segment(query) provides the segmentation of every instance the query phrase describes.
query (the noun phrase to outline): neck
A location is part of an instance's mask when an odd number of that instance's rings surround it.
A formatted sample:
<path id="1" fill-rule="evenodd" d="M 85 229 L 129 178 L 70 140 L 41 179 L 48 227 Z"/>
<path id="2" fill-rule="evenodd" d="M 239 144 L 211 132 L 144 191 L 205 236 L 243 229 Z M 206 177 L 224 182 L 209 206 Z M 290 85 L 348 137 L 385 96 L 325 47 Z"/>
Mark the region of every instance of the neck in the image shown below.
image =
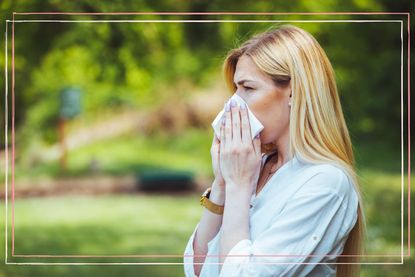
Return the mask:
<path id="1" fill-rule="evenodd" d="M 277 153 L 277 158 L 278 156 L 277 162 L 278 166 L 276 167 L 278 168 L 282 165 L 288 162 L 289 158 L 288 154 L 289 138 L 288 132 L 287 131 L 284 135 L 277 139 L 274 143 L 276 145 Z"/>

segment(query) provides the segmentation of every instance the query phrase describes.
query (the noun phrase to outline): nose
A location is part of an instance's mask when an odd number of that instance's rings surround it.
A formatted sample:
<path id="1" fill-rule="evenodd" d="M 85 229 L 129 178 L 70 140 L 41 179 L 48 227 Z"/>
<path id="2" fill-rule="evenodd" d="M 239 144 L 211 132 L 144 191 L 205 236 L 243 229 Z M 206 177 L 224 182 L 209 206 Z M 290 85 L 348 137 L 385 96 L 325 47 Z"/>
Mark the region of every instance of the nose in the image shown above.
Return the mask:
<path id="1" fill-rule="evenodd" d="M 244 102 L 246 106 L 249 106 L 248 103 L 241 94 L 236 93 L 235 92 L 233 96 L 232 96 L 237 102 L 239 106 L 243 104 L 241 103 Z"/>
<path id="2" fill-rule="evenodd" d="M 234 95 L 236 95 L 240 98 L 245 101 L 246 105 L 247 104 L 249 103 L 245 100 L 248 100 L 244 98 L 246 97 L 242 94 L 244 93 L 239 93 L 238 91 L 234 93 L 236 94 Z"/>
<path id="3" fill-rule="evenodd" d="M 245 101 L 244 97 L 243 97 L 242 93 L 240 93 L 237 91 L 233 94 L 236 95 L 241 98 Z"/>

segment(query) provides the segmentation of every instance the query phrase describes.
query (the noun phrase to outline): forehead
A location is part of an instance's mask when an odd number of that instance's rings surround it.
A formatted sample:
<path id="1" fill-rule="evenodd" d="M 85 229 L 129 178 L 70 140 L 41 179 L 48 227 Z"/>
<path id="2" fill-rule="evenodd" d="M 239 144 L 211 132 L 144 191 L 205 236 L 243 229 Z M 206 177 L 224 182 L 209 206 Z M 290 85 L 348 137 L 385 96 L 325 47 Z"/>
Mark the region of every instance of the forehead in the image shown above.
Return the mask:
<path id="1" fill-rule="evenodd" d="M 259 69 L 254 62 L 249 56 L 243 55 L 238 59 L 238 61 L 235 70 L 234 77 L 234 81 L 237 82 L 237 81 L 246 79 L 249 80 L 267 82 L 271 82 L 272 80 L 267 76 L 259 70 Z"/>

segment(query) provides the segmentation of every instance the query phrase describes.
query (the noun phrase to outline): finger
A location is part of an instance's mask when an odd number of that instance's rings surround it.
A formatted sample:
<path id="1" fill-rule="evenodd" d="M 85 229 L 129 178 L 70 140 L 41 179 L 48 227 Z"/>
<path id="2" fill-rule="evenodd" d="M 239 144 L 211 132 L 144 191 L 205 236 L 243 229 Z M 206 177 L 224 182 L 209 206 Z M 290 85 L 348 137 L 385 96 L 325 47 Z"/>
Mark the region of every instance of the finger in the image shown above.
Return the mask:
<path id="1" fill-rule="evenodd" d="M 215 155 L 218 154 L 219 151 L 220 141 L 217 136 L 218 135 L 214 134 L 212 143 L 211 148 L 211 155 Z"/>
<path id="2" fill-rule="evenodd" d="M 219 143 L 220 141 L 215 132 L 213 135 L 213 137 L 212 144 L 215 145 Z"/>
<path id="3" fill-rule="evenodd" d="M 227 144 L 231 142 L 232 140 L 232 129 L 231 122 L 232 124 L 231 116 L 230 103 L 228 102 L 225 107 L 225 121 L 224 128 L 225 134 L 224 132 L 225 138 L 225 144 Z"/>
<path id="4" fill-rule="evenodd" d="M 236 143 L 241 142 L 241 133 L 240 116 L 239 109 L 235 100 L 233 99 L 231 99 L 231 112 L 232 128 L 232 141 L 234 141 Z"/>
<path id="5" fill-rule="evenodd" d="M 214 134 L 212 143 L 211 152 L 212 155 L 219 155 L 220 141 L 218 137 Z"/>
<path id="6" fill-rule="evenodd" d="M 241 121 L 241 137 L 242 143 L 247 143 L 251 141 L 252 141 L 251 130 L 248 113 L 247 107 L 245 103 L 243 103 L 242 102 L 240 111 Z"/>
<path id="7" fill-rule="evenodd" d="M 255 137 L 252 142 L 253 142 L 253 146 L 257 155 L 257 156 L 261 156 L 261 145 L 260 134 L 259 134 L 256 136 Z"/>
<path id="8" fill-rule="evenodd" d="M 221 137 L 220 142 L 220 149 L 224 149 L 223 148 L 226 142 L 225 133 L 225 117 L 222 117 L 221 121 L 220 136 Z"/>

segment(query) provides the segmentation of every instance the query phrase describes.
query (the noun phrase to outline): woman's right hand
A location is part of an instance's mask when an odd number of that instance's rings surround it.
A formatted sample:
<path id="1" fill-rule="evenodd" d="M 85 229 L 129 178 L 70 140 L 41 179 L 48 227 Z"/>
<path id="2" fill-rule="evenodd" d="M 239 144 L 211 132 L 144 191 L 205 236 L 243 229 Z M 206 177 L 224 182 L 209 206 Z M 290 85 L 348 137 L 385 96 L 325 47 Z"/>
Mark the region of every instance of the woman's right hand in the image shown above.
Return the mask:
<path id="1" fill-rule="evenodd" d="M 213 136 L 213 140 L 211 148 L 212 166 L 213 172 L 215 176 L 215 180 L 214 183 L 221 189 L 225 190 L 225 182 L 222 176 L 219 165 L 219 158 L 220 142 L 214 133 Z"/>

